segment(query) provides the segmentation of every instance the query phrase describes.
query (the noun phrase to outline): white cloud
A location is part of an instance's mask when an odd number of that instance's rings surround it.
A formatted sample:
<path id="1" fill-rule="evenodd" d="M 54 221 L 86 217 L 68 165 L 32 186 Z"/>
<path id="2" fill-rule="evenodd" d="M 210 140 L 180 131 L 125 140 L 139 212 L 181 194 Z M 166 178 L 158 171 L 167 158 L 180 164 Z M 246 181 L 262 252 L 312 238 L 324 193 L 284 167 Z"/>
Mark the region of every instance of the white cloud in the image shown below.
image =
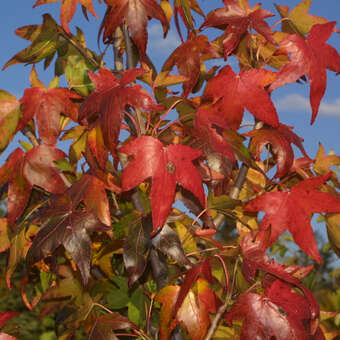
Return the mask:
<path id="1" fill-rule="evenodd" d="M 290 94 L 277 100 L 276 101 L 276 107 L 278 111 L 288 112 L 305 111 L 311 111 L 311 108 L 309 99 L 301 95 L 297 94 Z M 324 115 L 340 117 L 340 97 L 332 101 L 322 101 L 319 110 L 319 114 Z"/>
<path id="2" fill-rule="evenodd" d="M 177 47 L 181 44 L 180 40 L 176 32 L 170 30 L 167 35 L 167 36 L 164 40 L 163 35 L 163 30 L 160 24 L 156 23 L 152 23 L 148 28 L 148 47 L 149 51 L 156 52 L 158 55 L 167 56 Z"/>

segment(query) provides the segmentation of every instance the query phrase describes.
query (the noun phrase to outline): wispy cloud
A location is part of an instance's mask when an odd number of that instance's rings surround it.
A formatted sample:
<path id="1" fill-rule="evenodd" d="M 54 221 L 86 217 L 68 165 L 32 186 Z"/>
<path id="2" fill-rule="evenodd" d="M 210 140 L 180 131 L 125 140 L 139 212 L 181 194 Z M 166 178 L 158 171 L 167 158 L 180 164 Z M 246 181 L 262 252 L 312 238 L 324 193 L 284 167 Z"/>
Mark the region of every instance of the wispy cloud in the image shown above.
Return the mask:
<path id="1" fill-rule="evenodd" d="M 311 111 L 310 103 L 309 99 L 301 95 L 297 94 L 289 94 L 275 101 L 276 107 L 278 111 L 289 112 L 307 111 Z M 340 117 L 340 97 L 332 101 L 323 101 L 320 106 L 319 110 L 319 114 L 323 115 Z"/>
<path id="2" fill-rule="evenodd" d="M 161 56 L 168 56 L 174 49 L 180 45 L 180 40 L 178 37 L 176 32 L 170 30 L 166 38 L 163 38 L 163 31 L 161 25 L 157 23 L 152 23 L 148 28 L 148 32 L 149 36 L 148 45 L 149 51 L 155 52 Z"/>

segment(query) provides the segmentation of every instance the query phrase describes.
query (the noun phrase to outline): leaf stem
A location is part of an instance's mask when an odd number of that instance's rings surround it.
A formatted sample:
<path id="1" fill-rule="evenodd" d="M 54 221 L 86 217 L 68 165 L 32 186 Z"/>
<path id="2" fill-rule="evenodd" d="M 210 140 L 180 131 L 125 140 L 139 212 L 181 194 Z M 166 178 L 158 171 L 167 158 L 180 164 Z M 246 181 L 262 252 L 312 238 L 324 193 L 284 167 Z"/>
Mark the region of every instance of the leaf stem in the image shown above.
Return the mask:
<path id="1" fill-rule="evenodd" d="M 236 272 L 239 260 L 239 258 L 237 258 L 237 259 L 234 266 L 234 270 L 232 283 L 230 288 L 229 289 L 225 302 L 219 308 L 217 312 L 205 337 L 204 340 L 211 340 L 218 326 L 218 324 L 224 313 L 226 312 L 227 308 L 231 301 L 231 298 L 235 283 Z"/>

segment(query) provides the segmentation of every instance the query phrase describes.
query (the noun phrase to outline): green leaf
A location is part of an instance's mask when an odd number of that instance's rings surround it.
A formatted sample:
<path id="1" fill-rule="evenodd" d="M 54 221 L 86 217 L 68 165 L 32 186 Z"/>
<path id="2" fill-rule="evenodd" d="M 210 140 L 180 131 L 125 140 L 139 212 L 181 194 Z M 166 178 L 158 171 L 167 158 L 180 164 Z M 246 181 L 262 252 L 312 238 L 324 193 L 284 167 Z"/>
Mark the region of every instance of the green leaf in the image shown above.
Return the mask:
<path id="1" fill-rule="evenodd" d="M 144 297 L 142 289 L 138 288 L 132 293 L 131 298 L 128 304 L 128 318 L 134 323 L 139 326 L 144 326 L 145 320 L 145 312 Z"/>
<path id="2" fill-rule="evenodd" d="M 8 144 L 12 139 L 17 127 L 19 120 L 21 116 L 20 104 L 18 100 L 13 96 L 4 90 L 0 90 L 0 153 L 6 148 Z"/>

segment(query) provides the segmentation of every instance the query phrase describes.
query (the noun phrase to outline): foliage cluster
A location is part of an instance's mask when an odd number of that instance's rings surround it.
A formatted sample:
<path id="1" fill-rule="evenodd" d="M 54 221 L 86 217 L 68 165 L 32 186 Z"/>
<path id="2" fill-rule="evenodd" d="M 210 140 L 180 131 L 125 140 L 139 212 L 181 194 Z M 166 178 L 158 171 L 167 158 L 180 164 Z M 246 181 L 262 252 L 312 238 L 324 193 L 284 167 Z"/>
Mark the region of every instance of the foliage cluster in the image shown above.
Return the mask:
<path id="1" fill-rule="evenodd" d="M 314 160 L 305 151 L 302 138 L 283 122 L 271 99 L 272 91 L 294 82 L 309 82 L 312 125 L 315 121 L 327 84 L 326 71 L 340 73 L 340 55 L 327 41 L 337 30 L 335 23 L 308 13 L 312 0 L 304 0 L 293 7 L 275 5 L 279 18 L 269 21 L 275 15 L 258 4 L 251 8 L 247 0 L 224 0 L 220 7 L 204 14 L 197 0 L 99 0 L 106 9 L 98 35 L 107 47 L 113 46 L 114 60 L 111 65 L 103 63 L 108 47 L 101 55 L 89 49 L 79 27 L 73 35 L 69 26 L 79 3 L 85 15 L 96 15 L 92 0 L 62 0 L 60 10 L 60 26 L 50 14 L 44 14 L 42 24 L 19 27 L 15 34 L 31 43 L 4 64 L 4 69 L 18 63 L 33 64 L 30 74 L 31 85 L 19 100 L 4 90 L 0 90 L 0 151 L 5 150 L 14 136 L 21 131 L 29 140 L 13 151 L 0 169 L 1 202 L 6 204 L 6 213 L 0 220 L 0 243 L 1 261 L 6 260 L 0 290 L 13 289 L 33 316 L 45 321 L 40 328 L 46 339 L 115 339 L 120 338 L 165 339 L 333 339 L 338 336 L 340 301 L 338 272 L 329 266 L 320 278 L 322 257 L 329 263 L 331 249 L 340 256 L 340 184 L 333 168 L 340 165 L 340 156 L 326 154 L 322 144 Z M 182 41 L 158 72 L 146 52 L 148 41 L 147 26 L 150 19 L 160 21 L 166 37 L 172 19 Z M 12 327 L 21 316 L 3 301 L 0 317 L 1 340 L 20 338 L 20 330 Z M 312 214 L 319 214 L 320 223 L 326 224 L 329 243 L 320 254 L 311 223 Z M 46 69 L 54 62 L 55 77 L 47 87 L 40 80 L 34 65 L 41 61 Z M 245 109 L 254 117 L 253 129 L 242 133 L 242 123 Z M 208 67 L 210 60 L 224 59 L 224 67 Z M 59 141 L 70 141 L 69 151 L 61 150 Z M 295 243 L 296 254 L 290 257 L 288 242 Z M 35 7 L 60 0 L 36 0 Z M 59 87 L 59 77 L 66 78 L 68 88 Z M 176 200 L 182 201 L 186 209 L 172 206 Z M 299 149 L 303 157 L 294 156 Z"/>

